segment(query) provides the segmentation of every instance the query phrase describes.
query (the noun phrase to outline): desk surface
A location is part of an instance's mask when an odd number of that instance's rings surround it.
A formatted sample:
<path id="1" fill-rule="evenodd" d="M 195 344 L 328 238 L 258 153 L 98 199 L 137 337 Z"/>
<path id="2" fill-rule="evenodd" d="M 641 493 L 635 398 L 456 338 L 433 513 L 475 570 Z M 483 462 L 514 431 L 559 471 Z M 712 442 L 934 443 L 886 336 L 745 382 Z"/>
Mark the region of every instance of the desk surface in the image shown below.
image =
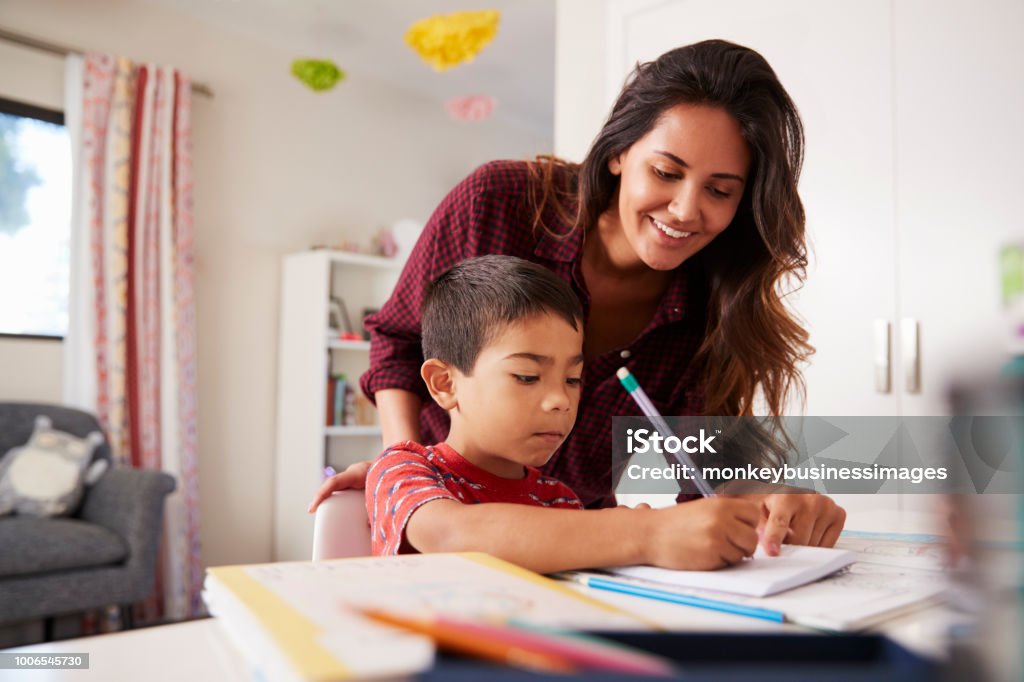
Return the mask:
<path id="1" fill-rule="evenodd" d="M 89 670 L 0 670 L 0 681 L 55 682 L 113 682 L 142 679 L 154 682 L 198 682 L 205 680 L 248 682 L 253 679 L 242 660 L 213 618 L 190 622 L 8 649 L 7 652 L 45 654 L 90 653 Z M 648 618 L 670 629 L 688 631 L 784 632 L 808 632 L 798 626 L 775 623 L 576 586 L 595 597 L 634 611 L 639 610 Z M 942 655 L 945 642 L 945 632 L 955 615 L 944 607 L 934 606 L 887 622 L 877 629 L 919 653 L 934 656 Z M 892 511 L 856 513 L 848 519 L 847 527 L 856 530 L 898 532 L 935 532 L 934 515 L 903 512 L 896 519 Z"/>
<path id="2" fill-rule="evenodd" d="M 253 682 L 244 661 L 235 651 L 224 633 L 212 618 L 188 622 L 8 649 L 4 652 L 43 654 L 88 653 L 90 657 L 88 670 L 0 670 L 0 682 L 123 682 L 138 680 L 157 682 L 202 682 L 208 680 L 228 682 Z"/>

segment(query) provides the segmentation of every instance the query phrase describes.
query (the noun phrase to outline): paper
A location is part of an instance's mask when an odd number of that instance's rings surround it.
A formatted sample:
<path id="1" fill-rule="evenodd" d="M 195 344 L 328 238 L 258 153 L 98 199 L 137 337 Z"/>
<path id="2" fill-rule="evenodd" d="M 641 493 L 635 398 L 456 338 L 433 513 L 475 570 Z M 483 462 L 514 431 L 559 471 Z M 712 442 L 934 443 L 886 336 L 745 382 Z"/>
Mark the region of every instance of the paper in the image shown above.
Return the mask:
<path id="1" fill-rule="evenodd" d="M 841 536 L 837 549 L 855 553 L 857 561 L 846 568 L 815 582 L 766 597 L 752 597 L 708 589 L 690 588 L 635 578 L 620 577 L 616 579 L 688 595 L 782 612 L 788 621 L 816 629 L 836 631 L 860 630 L 906 612 L 940 600 L 948 588 L 948 577 L 943 568 L 942 546 L 936 541 L 924 541 L 920 538 L 875 537 L 860 533 Z"/>
<path id="2" fill-rule="evenodd" d="M 939 537 L 933 541 L 903 540 L 891 536 L 875 538 L 859 534 L 848 536 L 844 535 L 837 546 L 859 553 L 859 561 L 907 568 L 937 571 L 944 569 L 947 555 Z"/>
<path id="3" fill-rule="evenodd" d="M 609 569 L 609 573 L 678 587 L 704 589 L 748 596 L 763 597 L 812 582 L 852 564 L 857 558 L 856 553 L 840 549 L 784 545 L 779 556 L 770 557 L 759 547 L 752 558 L 730 567 L 712 571 L 689 571 L 665 569 L 647 566 L 632 566 Z"/>

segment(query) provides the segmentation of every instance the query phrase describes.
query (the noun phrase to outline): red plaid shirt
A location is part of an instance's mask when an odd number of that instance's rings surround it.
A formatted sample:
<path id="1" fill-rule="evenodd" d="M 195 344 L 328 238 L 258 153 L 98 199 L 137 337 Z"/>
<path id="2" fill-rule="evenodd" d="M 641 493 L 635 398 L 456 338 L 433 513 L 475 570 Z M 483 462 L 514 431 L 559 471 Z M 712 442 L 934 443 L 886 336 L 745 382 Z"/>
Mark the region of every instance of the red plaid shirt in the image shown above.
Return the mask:
<path id="1" fill-rule="evenodd" d="M 561 241 L 541 229 L 533 230 L 533 211 L 529 201 L 527 161 L 496 161 L 481 166 L 451 191 L 431 216 L 410 256 L 392 295 L 379 312 L 367 318 L 366 327 L 371 335 L 370 368 L 361 378 L 362 391 L 372 400 L 377 390 L 396 388 L 419 394 L 424 401 L 420 417 L 422 443 L 432 444 L 444 441 L 450 428 L 447 413 L 432 401 L 419 373 L 422 362 L 420 313 L 424 284 L 463 259 L 488 254 L 512 255 L 543 265 L 569 283 L 583 303 L 588 315 L 590 298 L 581 270 L 583 235 L 580 229 Z M 638 416 L 642 414 L 614 375 L 618 368 L 626 365 L 663 415 L 700 415 L 702 372 L 693 359 L 701 343 L 705 328 L 704 295 L 691 300 L 687 292 L 694 288 L 687 266 L 678 267 L 650 323 L 633 342 L 585 362 L 578 419 L 573 432 L 541 472 L 570 486 L 587 507 L 615 506 L 612 463 L 611 416 Z M 571 228 L 550 212 L 545 215 L 546 224 L 557 233 L 566 233 Z"/>

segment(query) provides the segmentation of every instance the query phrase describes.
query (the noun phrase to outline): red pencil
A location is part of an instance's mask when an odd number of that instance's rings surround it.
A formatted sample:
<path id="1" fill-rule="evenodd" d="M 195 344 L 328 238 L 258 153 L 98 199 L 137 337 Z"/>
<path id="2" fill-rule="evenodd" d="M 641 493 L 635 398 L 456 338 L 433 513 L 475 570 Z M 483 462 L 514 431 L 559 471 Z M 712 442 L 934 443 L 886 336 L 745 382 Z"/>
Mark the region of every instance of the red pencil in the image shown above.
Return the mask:
<path id="1" fill-rule="evenodd" d="M 359 609 L 360 613 L 376 621 L 429 636 L 441 649 L 501 663 L 543 672 L 572 673 L 577 671 L 577 667 L 564 657 L 522 646 L 503 640 L 484 636 L 460 625 L 434 619 L 412 618 L 376 609 Z"/>
<path id="2" fill-rule="evenodd" d="M 475 620 L 439 615 L 417 619 L 372 609 L 362 613 L 376 620 L 419 632 L 432 637 L 440 647 L 514 664 L 523 665 L 510 659 L 509 652 L 514 652 L 517 659 L 541 656 L 542 665 L 555 665 L 559 672 L 569 672 L 581 669 L 595 669 L 645 675 L 673 675 L 673 665 L 665 658 L 615 643 L 555 630 L 517 625 L 497 625 Z M 481 648 L 487 648 L 490 655 L 484 655 Z M 553 668 L 544 667 L 538 669 L 549 670 Z"/>

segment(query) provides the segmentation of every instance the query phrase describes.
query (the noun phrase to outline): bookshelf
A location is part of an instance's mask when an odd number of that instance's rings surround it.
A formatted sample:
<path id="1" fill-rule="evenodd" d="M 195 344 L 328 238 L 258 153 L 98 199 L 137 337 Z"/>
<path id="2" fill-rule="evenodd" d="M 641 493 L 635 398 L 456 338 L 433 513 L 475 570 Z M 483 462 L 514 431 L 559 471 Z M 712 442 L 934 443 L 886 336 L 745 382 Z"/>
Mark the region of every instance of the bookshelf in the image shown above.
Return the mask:
<path id="1" fill-rule="evenodd" d="M 403 261 L 346 252 L 319 250 L 286 255 L 282 267 L 278 366 L 274 522 L 274 560 L 309 560 L 312 547 L 313 515 L 305 513 L 307 503 L 322 480 L 324 467 L 330 465 L 339 470 L 354 462 L 374 457 L 379 452 L 381 433 L 377 424 L 327 425 L 328 373 L 344 373 L 354 386 L 369 364 L 369 341 L 343 340 L 332 334 L 328 323 L 331 296 L 342 299 L 353 330 L 361 333 L 363 309 L 379 308 L 391 293 Z"/>

